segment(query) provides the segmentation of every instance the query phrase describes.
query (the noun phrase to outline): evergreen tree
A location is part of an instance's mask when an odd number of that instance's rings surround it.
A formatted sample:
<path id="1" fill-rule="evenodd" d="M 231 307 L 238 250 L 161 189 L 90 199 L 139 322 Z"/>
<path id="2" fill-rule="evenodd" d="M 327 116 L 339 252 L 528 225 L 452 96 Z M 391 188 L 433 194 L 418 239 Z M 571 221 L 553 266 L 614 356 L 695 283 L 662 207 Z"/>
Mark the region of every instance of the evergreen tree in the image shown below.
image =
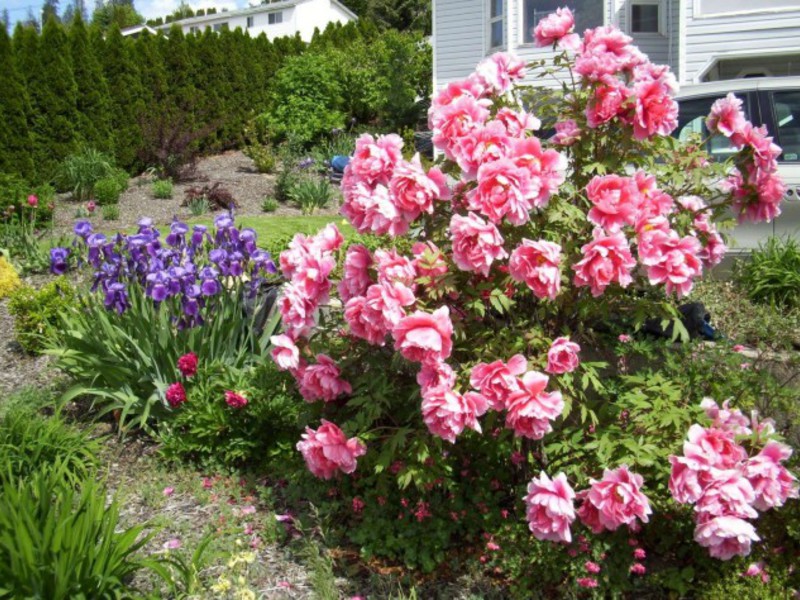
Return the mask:
<path id="1" fill-rule="evenodd" d="M 27 119 L 30 111 L 24 80 L 17 71 L 10 39 L 4 27 L 0 29 L 0 121 L 3 125 L 0 129 L 0 173 L 15 173 L 29 180 L 33 178 L 32 145 Z"/>
<path id="2" fill-rule="evenodd" d="M 3 28 L 8 34 L 10 25 L 10 17 L 8 8 L 4 8 L 2 13 L 2 17 L 0 17 L 0 21 L 2 21 Z"/>
<path id="3" fill-rule="evenodd" d="M 136 64 L 132 61 L 131 54 L 119 27 L 115 23 L 109 30 L 105 44 L 105 50 L 101 55 L 111 101 L 111 123 L 115 138 L 115 156 L 120 167 L 130 170 L 137 166 L 137 156 L 139 152 L 142 138 L 140 120 L 145 114 L 142 86 Z"/>
<path id="4" fill-rule="evenodd" d="M 38 71 L 38 46 L 39 42 L 37 30 L 18 21 L 15 28 L 13 38 L 13 45 L 15 64 L 18 72 L 22 77 L 28 90 L 29 100 L 31 94 L 29 82 L 33 74 Z"/>
<path id="5" fill-rule="evenodd" d="M 38 63 L 28 82 L 33 112 L 32 122 L 35 146 L 35 158 L 37 169 L 44 180 L 48 180 L 54 176 L 58 163 L 75 150 L 77 145 L 75 125 L 77 121 L 77 91 L 70 58 L 69 42 L 61 24 L 51 17 L 44 25 L 38 50 Z"/>
<path id="6" fill-rule="evenodd" d="M 108 152 L 113 151 L 113 147 L 110 117 L 110 101 L 109 92 L 103 71 L 90 42 L 87 30 L 80 13 L 76 13 L 69 35 L 70 47 L 73 65 L 73 70 L 78 93 L 77 98 L 78 119 L 77 126 L 79 137 L 87 146 Z"/>
<path id="7" fill-rule="evenodd" d="M 45 23 L 52 18 L 59 22 L 61 21 L 59 15 L 59 0 L 45 0 L 42 9 L 42 23 Z"/>
<path id="8" fill-rule="evenodd" d="M 145 21 L 143 16 L 136 11 L 132 1 L 120 0 L 98 0 L 95 7 L 92 17 L 92 22 L 106 32 L 114 25 L 121 29 L 141 24 Z"/>

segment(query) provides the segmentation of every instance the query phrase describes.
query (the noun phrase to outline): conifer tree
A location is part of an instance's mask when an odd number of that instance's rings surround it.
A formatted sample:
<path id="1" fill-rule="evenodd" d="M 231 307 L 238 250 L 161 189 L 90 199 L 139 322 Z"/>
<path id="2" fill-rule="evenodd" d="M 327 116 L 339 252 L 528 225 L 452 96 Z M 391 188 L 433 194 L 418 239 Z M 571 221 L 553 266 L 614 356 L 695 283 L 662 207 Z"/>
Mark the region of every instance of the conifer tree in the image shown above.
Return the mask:
<path id="1" fill-rule="evenodd" d="M 25 83 L 30 99 L 30 90 L 28 86 L 29 81 L 38 70 L 38 50 L 39 38 L 36 29 L 18 22 L 15 28 L 12 43 L 16 68 Z"/>
<path id="2" fill-rule="evenodd" d="M 87 30 L 80 13 L 76 13 L 69 35 L 74 75 L 78 93 L 77 98 L 78 119 L 77 126 L 79 137 L 87 146 L 110 153 L 114 148 L 112 138 L 110 116 L 110 98 L 108 88 L 102 68 L 90 42 Z"/>
<path id="3" fill-rule="evenodd" d="M 33 112 L 32 125 L 34 135 L 35 151 L 34 156 L 38 173 L 43 180 L 50 180 L 54 175 L 58 164 L 71 153 L 75 151 L 77 144 L 75 125 L 77 121 L 77 91 L 71 63 L 68 39 L 61 24 L 51 17 L 44 25 L 38 49 L 38 59 L 35 71 L 31 75 L 28 81 L 28 85 Z"/>
<path id="4" fill-rule="evenodd" d="M 32 142 L 29 132 L 27 119 L 30 111 L 25 84 L 16 67 L 10 39 L 4 27 L 0 29 L 0 121 L 3 125 L 0 129 L 0 173 L 16 173 L 28 180 L 33 177 Z"/>

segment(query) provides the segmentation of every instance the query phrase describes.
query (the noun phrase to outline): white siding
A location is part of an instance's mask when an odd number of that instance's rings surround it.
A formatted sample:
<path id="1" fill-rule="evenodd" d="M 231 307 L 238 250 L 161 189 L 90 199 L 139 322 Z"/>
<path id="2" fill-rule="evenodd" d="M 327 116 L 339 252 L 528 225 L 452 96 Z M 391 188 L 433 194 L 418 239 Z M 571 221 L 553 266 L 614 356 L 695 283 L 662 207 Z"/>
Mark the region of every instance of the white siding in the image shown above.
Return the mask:
<path id="1" fill-rule="evenodd" d="M 450 82 L 465 78 L 472 72 L 477 64 L 485 55 L 486 18 L 488 11 L 485 0 L 434 0 L 434 59 L 435 89 L 439 89 Z"/>
<path id="2" fill-rule="evenodd" d="M 682 0 L 686 3 L 685 74 L 683 83 L 700 82 L 703 70 L 708 68 L 714 60 L 727 57 L 765 56 L 783 53 L 800 53 L 800 10 L 774 12 L 766 11 L 736 15 L 700 17 L 695 16 L 694 0 Z M 754 0 L 753 5 L 758 7 L 758 1 Z"/>
<path id="3" fill-rule="evenodd" d="M 662 0 L 661 4 L 663 31 L 659 33 L 634 33 L 630 31 L 630 0 L 616 0 L 615 23 L 620 29 L 632 37 L 637 47 L 648 56 L 651 61 L 657 64 L 667 64 L 676 74 L 678 69 L 678 60 L 679 0 Z"/>

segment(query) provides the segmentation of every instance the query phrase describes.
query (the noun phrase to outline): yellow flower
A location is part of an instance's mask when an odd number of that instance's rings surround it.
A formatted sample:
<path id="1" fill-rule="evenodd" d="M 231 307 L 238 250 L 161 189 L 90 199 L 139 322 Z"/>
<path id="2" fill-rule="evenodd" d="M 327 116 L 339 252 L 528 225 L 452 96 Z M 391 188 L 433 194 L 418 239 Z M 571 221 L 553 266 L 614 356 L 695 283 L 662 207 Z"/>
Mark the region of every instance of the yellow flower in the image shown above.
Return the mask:
<path id="1" fill-rule="evenodd" d="M 218 594 L 223 594 L 230 590 L 232 586 L 232 584 L 230 580 L 224 577 L 220 576 L 215 584 L 211 586 L 211 591 Z"/>
<path id="2" fill-rule="evenodd" d="M 6 261 L 4 257 L 0 257 L 0 299 L 4 298 L 10 294 L 22 284 L 17 273 L 11 264 Z"/>
<path id="3" fill-rule="evenodd" d="M 234 596 L 235 600 L 256 600 L 256 596 L 254 592 L 248 588 L 238 589 Z"/>

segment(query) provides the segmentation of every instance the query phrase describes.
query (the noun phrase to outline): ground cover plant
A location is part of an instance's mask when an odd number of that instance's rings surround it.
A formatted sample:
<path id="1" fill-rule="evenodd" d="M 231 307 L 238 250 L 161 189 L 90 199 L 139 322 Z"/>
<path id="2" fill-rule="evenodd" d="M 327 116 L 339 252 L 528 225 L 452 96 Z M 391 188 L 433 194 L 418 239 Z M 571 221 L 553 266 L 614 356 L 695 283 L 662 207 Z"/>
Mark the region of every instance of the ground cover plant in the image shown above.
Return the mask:
<path id="1" fill-rule="evenodd" d="M 742 288 L 746 290 L 753 301 L 787 309 L 800 308 L 800 244 L 792 238 L 782 239 L 771 236 L 765 243 L 751 253 L 750 260 L 742 262 L 738 270 L 737 278 Z"/>
<path id="2" fill-rule="evenodd" d="M 273 338 L 273 360 L 292 375 L 307 405 L 305 433 L 296 445 L 313 477 L 331 482 L 330 518 L 345 523 L 346 536 L 369 556 L 384 556 L 429 570 L 447 560 L 457 560 L 465 542 L 485 547 L 479 562 L 489 564 L 496 555 L 522 596 L 538 585 L 538 591 L 669 589 L 685 594 L 695 574 L 645 560 L 651 546 L 662 556 L 682 556 L 706 573 L 714 559 L 729 560 L 773 547 L 767 538 L 774 511 L 799 494 L 796 479 L 785 466 L 792 452 L 771 420 L 759 412 L 748 418 L 743 411 L 760 406 L 758 398 L 717 388 L 698 399 L 675 380 L 618 363 L 612 349 L 650 320 L 672 325 L 673 338 L 689 338 L 675 308 L 723 254 L 726 246 L 714 222 L 729 208 L 742 220 L 764 221 L 779 215 L 784 186 L 777 173 L 778 148 L 765 131 L 747 122 L 734 96 L 716 102 L 706 122 L 711 134 L 728 138 L 737 151 L 726 164 L 711 163 L 698 138 L 684 144 L 668 136 L 677 127 L 676 82 L 668 68 L 650 63 L 622 32 L 609 25 L 574 35 L 571 11 L 563 8 L 536 27 L 537 44 L 559 49 L 552 64 L 528 64 L 505 52 L 488 57 L 469 78 L 451 84 L 434 96 L 428 121 L 441 156 L 430 169 L 404 151 L 399 135 L 361 136 L 343 181 L 343 214 L 359 235 L 420 240 L 408 250 L 348 244 L 334 224 L 313 236 L 297 235 L 279 261 L 286 283 L 279 302 L 283 333 Z M 520 111 L 517 86 L 529 67 L 544 76 L 565 71 L 566 93 L 536 116 Z M 547 144 L 537 137 L 540 121 L 553 122 L 557 135 Z M 516 532 L 502 555 L 506 520 Z M 319 483 L 304 488 L 319 502 Z"/>

